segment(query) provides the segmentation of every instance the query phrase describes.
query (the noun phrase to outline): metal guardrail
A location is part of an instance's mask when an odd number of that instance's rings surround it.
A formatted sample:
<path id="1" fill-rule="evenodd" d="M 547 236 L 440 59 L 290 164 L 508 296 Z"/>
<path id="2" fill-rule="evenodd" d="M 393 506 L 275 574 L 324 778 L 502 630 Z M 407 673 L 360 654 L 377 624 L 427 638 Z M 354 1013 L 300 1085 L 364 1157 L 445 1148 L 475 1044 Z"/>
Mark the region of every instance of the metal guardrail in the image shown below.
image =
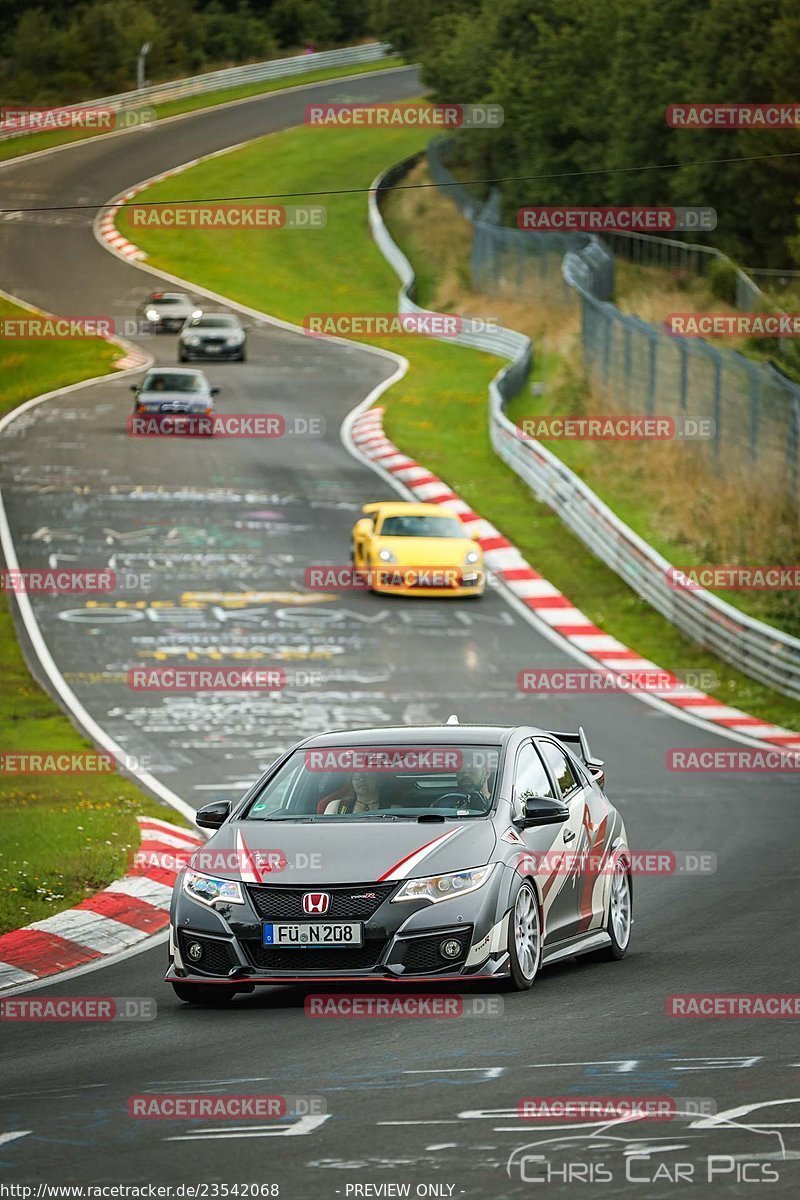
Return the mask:
<path id="1" fill-rule="evenodd" d="M 220 70 L 197 76 L 160 84 L 70 105 L 64 105 L 63 109 L 109 109 L 115 112 L 132 111 L 149 107 L 155 104 L 277 78 L 297 76 L 325 68 L 378 61 L 387 56 L 391 49 L 390 44 L 381 42 L 295 56 Z M 0 140 L 31 135 L 32 130 L 0 130 Z"/>
<path id="2" fill-rule="evenodd" d="M 549 505 L 584 544 L 644 599 L 690 638 L 757 680 L 789 696 L 800 699 L 800 640 L 745 614 L 704 589 L 673 589 L 668 580 L 672 565 L 621 520 L 575 473 L 538 441 L 520 437 L 518 429 L 505 414 L 506 403 L 521 390 L 534 358 L 530 338 L 508 329 L 500 335 L 488 333 L 459 335 L 450 340 L 509 358 L 510 362 L 489 384 L 489 433 L 494 451 L 527 483 L 539 500 Z M 369 221 L 376 243 L 401 280 L 398 305 L 399 312 L 427 313 L 414 300 L 415 275 L 412 265 L 392 239 L 380 213 L 380 198 L 419 161 L 418 154 L 388 169 L 373 183 L 369 201 Z"/>
<path id="3" fill-rule="evenodd" d="M 595 388 L 627 412 L 713 420 L 714 436 L 692 444 L 695 455 L 703 454 L 714 477 L 727 477 L 736 488 L 742 478 L 756 478 L 761 489 L 800 507 L 800 386 L 779 369 L 699 338 L 674 336 L 664 324 L 649 323 L 613 305 L 615 262 L 623 258 L 637 265 L 672 269 L 682 276 L 703 276 L 714 263 L 722 263 L 730 270 L 738 310 L 760 310 L 772 307 L 757 283 L 718 248 L 648 234 L 603 232 L 602 236 L 530 232 L 499 225 L 499 197 L 494 194 L 481 206 L 447 167 L 454 139 L 441 137 L 428 146 L 428 161 L 432 177 L 472 223 L 471 276 L 474 289 L 492 294 L 545 297 L 548 305 L 580 305 L 582 357 Z M 791 339 L 777 338 L 776 350 L 788 351 Z M 694 307 L 676 300 L 676 310 Z"/>

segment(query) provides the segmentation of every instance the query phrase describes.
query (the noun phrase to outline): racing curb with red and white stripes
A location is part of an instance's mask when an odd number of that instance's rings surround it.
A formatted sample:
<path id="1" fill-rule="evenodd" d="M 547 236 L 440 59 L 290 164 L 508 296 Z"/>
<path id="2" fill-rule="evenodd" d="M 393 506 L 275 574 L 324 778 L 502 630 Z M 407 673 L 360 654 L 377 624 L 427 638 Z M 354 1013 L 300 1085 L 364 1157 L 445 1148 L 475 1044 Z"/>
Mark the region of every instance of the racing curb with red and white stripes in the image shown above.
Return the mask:
<path id="1" fill-rule="evenodd" d="M 169 172 L 161 176 L 156 177 L 151 181 L 138 185 L 126 192 L 121 193 L 110 202 L 111 206 L 105 208 L 100 214 L 96 222 L 96 229 L 100 237 L 118 253 L 130 259 L 137 260 L 144 260 L 147 256 L 145 252 L 133 244 L 118 231 L 115 224 L 119 206 L 129 202 L 148 185 L 166 177 Z"/>
<path id="2" fill-rule="evenodd" d="M 92 963 L 125 950 L 164 930 L 168 924 L 171 893 L 181 863 L 187 861 L 204 840 L 199 834 L 156 817 L 138 817 L 142 851 L 146 852 L 146 864 L 133 866 L 129 873 L 74 907 L 15 931 L 0 936 L 0 991 L 18 987 Z"/>
<path id="3" fill-rule="evenodd" d="M 349 430 L 353 443 L 361 454 L 401 484 L 420 502 L 439 504 L 460 519 L 468 534 L 483 548 L 486 567 L 495 574 L 516 600 L 585 657 L 594 660 L 606 670 L 617 672 L 659 672 L 659 677 L 669 674 L 600 629 L 553 585 L 532 568 L 516 547 L 492 525 L 475 512 L 444 482 L 419 463 L 401 452 L 386 436 L 383 430 L 383 407 L 376 406 L 366 409 L 355 418 Z M 800 750 L 800 733 L 777 726 L 722 703 L 717 699 L 685 685 L 675 676 L 674 686 L 649 694 L 673 709 L 739 737 L 790 750 Z"/>

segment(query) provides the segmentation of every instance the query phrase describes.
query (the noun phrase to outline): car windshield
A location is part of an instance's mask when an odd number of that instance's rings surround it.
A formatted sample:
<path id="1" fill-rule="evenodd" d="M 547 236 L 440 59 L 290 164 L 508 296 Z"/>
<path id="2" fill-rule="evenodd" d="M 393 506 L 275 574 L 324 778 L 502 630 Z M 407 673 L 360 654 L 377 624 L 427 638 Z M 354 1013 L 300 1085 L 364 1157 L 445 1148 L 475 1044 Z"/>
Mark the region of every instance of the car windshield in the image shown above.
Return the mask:
<path id="1" fill-rule="evenodd" d="M 416 820 L 423 816 L 464 819 L 483 817 L 492 809 L 500 748 L 489 745 L 415 746 L 366 745 L 295 750 L 255 796 L 244 816 L 247 820 L 354 821 Z"/>
<path id="2" fill-rule="evenodd" d="M 238 323 L 234 317 L 222 316 L 203 316 L 191 320 L 188 327 L 195 328 L 223 328 L 238 327 Z"/>
<path id="3" fill-rule="evenodd" d="M 142 388 L 143 392 L 162 391 L 189 393 L 201 392 L 204 388 L 198 376 L 173 372 L 161 372 L 157 374 L 148 376 L 145 380 Z"/>
<path id="4" fill-rule="evenodd" d="M 173 305 L 184 305 L 189 304 L 188 297 L 181 295 L 156 295 L 150 297 L 149 302 L 160 306 Z"/>
<path id="5" fill-rule="evenodd" d="M 466 538 L 463 526 L 459 520 L 452 517 L 420 515 L 398 515 L 385 517 L 380 530 L 381 536 L 394 537 L 442 538 Z"/>

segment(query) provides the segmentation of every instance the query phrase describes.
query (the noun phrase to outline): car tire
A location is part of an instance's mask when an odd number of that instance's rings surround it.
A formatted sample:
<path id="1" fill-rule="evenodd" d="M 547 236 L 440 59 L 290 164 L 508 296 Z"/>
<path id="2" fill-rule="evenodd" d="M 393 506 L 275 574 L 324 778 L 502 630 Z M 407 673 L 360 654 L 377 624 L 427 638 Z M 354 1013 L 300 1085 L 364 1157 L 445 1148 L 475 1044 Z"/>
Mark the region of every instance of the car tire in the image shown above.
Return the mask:
<path id="1" fill-rule="evenodd" d="M 618 862 L 612 879 L 609 894 L 608 919 L 605 928 L 611 939 L 610 944 L 585 956 L 592 961 L 618 961 L 625 957 L 629 947 L 633 920 L 632 915 L 632 892 L 630 875 L 626 866 Z"/>
<path id="2" fill-rule="evenodd" d="M 183 352 L 179 352 L 178 357 L 178 362 L 183 363 L 189 361 L 189 356 Z"/>
<path id="3" fill-rule="evenodd" d="M 531 988 L 538 974 L 541 963 L 542 949 L 542 927 L 538 901 L 533 884 L 526 879 L 519 888 L 509 916 L 508 939 L 507 945 L 510 963 L 510 974 L 503 982 L 504 991 L 523 991 Z"/>
<path id="4" fill-rule="evenodd" d="M 207 1006 L 221 1006 L 229 1004 L 237 993 L 237 989 L 226 985 L 210 985 L 171 983 L 177 998 L 186 1003 Z"/>
<path id="5" fill-rule="evenodd" d="M 245 362 L 247 358 L 246 353 L 244 350 L 239 354 L 237 361 L 241 362 Z"/>

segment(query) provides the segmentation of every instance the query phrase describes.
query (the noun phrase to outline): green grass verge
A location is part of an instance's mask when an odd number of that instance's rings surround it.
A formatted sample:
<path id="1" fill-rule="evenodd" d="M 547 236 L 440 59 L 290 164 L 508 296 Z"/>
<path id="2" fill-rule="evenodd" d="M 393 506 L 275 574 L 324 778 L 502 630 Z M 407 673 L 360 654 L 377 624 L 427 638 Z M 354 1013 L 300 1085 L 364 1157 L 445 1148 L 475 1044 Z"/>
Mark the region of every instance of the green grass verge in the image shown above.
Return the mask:
<path id="1" fill-rule="evenodd" d="M 310 72 L 301 76 L 292 75 L 258 83 L 252 83 L 167 102 L 154 106 L 157 120 L 187 113 L 237 100 L 270 93 L 288 87 L 346 77 L 404 65 L 404 60 L 399 57 L 392 57 L 378 62 L 355 65 L 350 68 L 332 67 Z M 87 140 L 100 135 L 103 131 L 66 130 L 43 133 L 33 133 L 22 138 L 0 141 L 0 162 L 39 151 L 74 142 Z"/>
<path id="2" fill-rule="evenodd" d="M 720 677 L 719 698 L 771 721 L 790 724 L 796 721 L 797 706 L 698 650 L 602 565 L 492 452 L 487 437 L 486 388 L 499 363 L 495 357 L 411 336 L 403 339 L 369 339 L 374 344 L 401 351 L 411 362 L 410 372 L 386 396 L 386 432 L 402 449 L 438 473 L 474 507 L 515 542 L 532 563 L 600 626 L 664 668 L 709 667 Z M 396 310 L 397 280 L 370 238 L 364 193 L 330 197 L 327 228 L 307 233 L 292 230 L 203 232 L 198 230 L 132 229 L 123 211 L 118 227 L 147 251 L 151 264 L 276 315 L 302 324 L 304 314 L 323 311 L 384 312 Z M 353 130 L 303 127 L 266 138 L 226 155 L 202 163 L 147 190 L 141 201 L 190 199 L 199 195 L 255 194 L 283 189 L 302 193 L 340 187 L 366 187 L 380 170 L 423 147 L 424 134 L 415 130 Z M 414 260 L 411 230 L 392 227 L 400 242 Z"/>
<path id="3" fill-rule="evenodd" d="M 139 843 L 135 816 L 150 813 L 185 824 L 180 815 L 144 795 L 129 781 L 116 774 L 68 775 L 13 775 L 0 769 L 0 821 L 4 833 L 0 842 L 0 934 L 68 908 L 124 873 L 128 851 Z M 23 659 L 6 596 L 0 592 L 0 659 L 3 665 L 3 687 L 0 693 L 0 748 L 4 752 L 80 751 L 92 749 L 46 692 L 33 680 Z M 0 341 L 0 416 L 26 399 L 68 384 L 107 373 L 121 351 L 98 339 L 87 338 L 67 341 Z M 25 317 L 26 311 L 0 298 L 0 317 Z"/>

